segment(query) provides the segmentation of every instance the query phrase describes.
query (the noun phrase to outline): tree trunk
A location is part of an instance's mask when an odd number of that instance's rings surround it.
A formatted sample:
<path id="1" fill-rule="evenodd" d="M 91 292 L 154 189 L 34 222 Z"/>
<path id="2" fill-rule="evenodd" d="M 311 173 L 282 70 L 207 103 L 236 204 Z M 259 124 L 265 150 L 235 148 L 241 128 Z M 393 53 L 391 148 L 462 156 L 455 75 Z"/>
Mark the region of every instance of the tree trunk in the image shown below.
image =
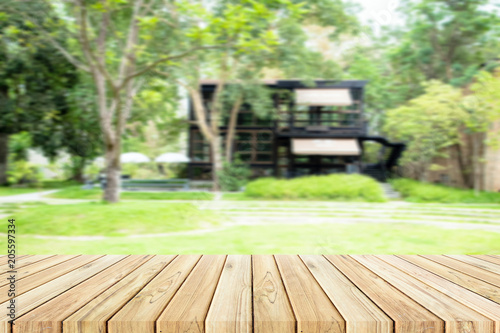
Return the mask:
<path id="1" fill-rule="evenodd" d="M 212 157 L 212 167 L 213 187 L 213 191 L 220 191 L 219 174 L 223 168 L 222 162 L 221 149 L 221 140 L 220 136 L 214 136 L 210 143 L 211 147 Z"/>
<path id="2" fill-rule="evenodd" d="M 7 183 L 7 177 L 8 157 L 8 145 L 9 135 L 5 133 L 0 133 L 0 185 L 6 185 Z"/>
<path id="3" fill-rule="evenodd" d="M 463 152 L 462 154 L 462 149 L 460 144 L 456 144 L 455 146 L 457 154 L 457 160 L 459 165 L 461 177 L 466 188 L 471 186 L 470 172 L 468 168 L 467 164 L 464 160 Z"/>
<path id="4" fill-rule="evenodd" d="M 479 137 L 478 133 L 476 133 L 473 138 L 473 186 L 475 195 L 478 195 L 480 190 L 480 163 L 479 159 L 480 155 L 480 146 Z"/>
<path id="5" fill-rule="evenodd" d="M 114 143 L 107 143 L 106 146 L 106 187 L 104 191 L 103 200 L 107 201 L 111 203 L 115 203 L 119 201 L 120 185 L 120 176 L 121 172 L 120 159 L 120 147 Z"/>

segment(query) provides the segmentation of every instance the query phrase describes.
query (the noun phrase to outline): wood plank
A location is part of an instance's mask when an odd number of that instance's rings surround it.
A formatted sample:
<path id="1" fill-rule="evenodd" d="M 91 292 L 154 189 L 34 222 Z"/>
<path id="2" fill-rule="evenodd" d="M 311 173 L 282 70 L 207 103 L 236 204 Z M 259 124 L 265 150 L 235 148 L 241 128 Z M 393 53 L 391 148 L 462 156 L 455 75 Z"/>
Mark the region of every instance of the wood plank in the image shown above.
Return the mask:
<path id="1" fill-rule="evenodd" d="M 1 259 L 0 260 L 0 265 L 2 266 L 7 265 L 9 259 L 8 255 L 3 255 Z M 26 259 L 34 255 L 16 255 L 16 261 L 18 260 L 24 258 Z M 0 272 L 4 272 L 4 270 L 10 270 L 10 268 L 2 267 L 0 268 Z M 17 262 L 16 262 L 16 266 L 17 266 Z"/>
<path id="2" fill-rule="evenodd" d="M 17 275 L 17 281 L 21 280 L 36 273 L 49 268 L 56 265 L 74 258 L 78 257 L 78 255 L 59 255 L 55 256 L 47 256 L 47 258 L 43 260 L 32 263 L 19 268 L 16 267 Z M 6 279 L 11 274 L 7 273 L 3 273 L 5 274 L 0 274 L 0 287 L 8 284 Z"/>
<path id="3" fill-rule="evenodd" d="M 496 286 L 500 288 L 500 276 L 498 275 L 474 266 L 459 261 L 454 259 L 443 256 L 433 255 L 422 255 L 424 257 L 454 269 L 487 282 Z"/>
<path id="4" fill-rule="evenodd" d="M 416 332 L 439 333 L 444 332 L 444 323 L 441 319 L 400 291 L 366 268 L 350 257 L 343 255 L 326 255 L 325 257 L 333 264 L 351 281 L 394 321 L 395 325 L 394 329 L 396 333 L 412 333 Z"/>
<path id="5" fill-rule="evenodd" d="M 98 296 L 63 321 L 63 330 L 65 333 L 102 332 L 106 332 L 106 322 L 133 297 L 153 278 L 168 264 L 176 257 L 172 255 L 167 256 L 156 256 L 149 260 Z"/>
<path id="6" fill-rule="evenodd" d="M 500 288 L 449 267 L 419 256 L 400 256 L 411 263 L 429 271 L 446 279 L 449 281 L 461 286 L 495 302 L 500 303 Z"/>
<path id="7" fill-rule="evenodd" d="M 155 332 L 155 323 L 157 319 L 201 257 L 200 255 L 183 255 L 177 257 L 132 299 L 108 321 L 108 333 L 132 332 L 137 333 L 148 333 Z"/>
<path id="8" fill-rule="evenodd" d="M 274 332 L 279 333 L 291 333 L 295 332 L 296 321 L 290 304 L 279 272 L 273 256 L 269 255 L 252 255 L 253 281 L 253 297 L 254 319 L 254 333 L 261 333 Z"/>
<path id="9" fill-rule="evenodd" d="M 388 333 L 393 331 L 393 321 L 381 310 L 334 266 L 322 256 L 314 255 L 300 255 L 301 258 L 327 295 L 338 310 L 346 322 L 346 332 L 351 333 L 355 332 L 374 333 L 384 332 Z"/>
<path id="10" fill-rule="evenodd" d="M 22 283 L 18 283 L 16 289 L 16 295 L 18 296 L 55 279 L 76 269 L 98 259 L 103 256 L 92 255 L 94 256 L 80 256 L 54 266 L 46 270 L 35 273 L 32 275 L 23 279 Z M 9 285 L 0 287 L 0 302 L 4 302 L 9 299 L 8 294 Z"/>
<path id="11" fill-rule="evenodd" d="M 56 333 L 62 332 L 62 321 L 76 311 L 115 284 L 120 281 L 130 273 L 151 259 L 153 256 L 143 256 L 135 255 L 127 257 L 113 265 L 111 265 L 83 282 L 60 295 L 46 302 L 35 309 L 15 320 L 14 333 L 28 333 L 33 332 Z"/>
<path id="12" fill-rule="evenodd" d="M 494 332 L 494 322 L 490 319 L 471 309 L 461 303 L 414 278 L 410 275 L 395 271 L 393 267 L 385 262 L 373 256 L 353 255 L 353 258 L 397 288 L 434 313 L 444 320 L 447 333 L 471 332 L 482 333 Z"/>
<path id="13" fill-rule="evenodd" d="M 500 333 L 500 305 L 454 283 L 441 276 L 435 274 L 408 261 L 404 260 L 405 256 L 398 257 L 389 255 L 376 256 L 384 261 L 416 278 L 443 293 L 451 297 L 465 305 L 495 321 L 495 332 Z"/>
<path id="14" fill-rule="evenodd" d="M 53 256 L 49 255 L 26 255 L 24 256 L 18 256 L 16 259 L 15 267 L 17 271 L 18 269 L 46 259 Z M 6 260 L 4 267 L 3 265 L 0 269 L 0 274 L 7 274 L 7 271 L 9 271 L 12 269 L 7 265 L 7 261 Z"/>
<path id="15" fill-rule="evenodd" d="M 345 321 L 337 310 L 333 305 L 325 293 L 305 266 L 298 256 L 276 255 L 275 258 L 288 296 L 297 321 L 297 332 L 345 332 Z"/>
<path id="16" fill-rule="evenodd" d="M 499 275 L 499 280 L 500 278 L 500 265 L 497 265 L 480 259 L 465 255 L 446 255 L 446 256 L 454 259 L 482 269 L 493 273 Z"/>
<path id="17" fill-rule="evenodd" d="M 205 321 L 205 331 L 209 333 L 231 333 L 252 332 L 252 290 L 251 267 L 251 256 L 247 255 L 229 255 L 226 259 L 222 272 Z"/>
<path id="18" fill-rule="evenodd" d="M 226 258 L 226 256 L 212 255 L 204 255 L 197 264 L 191 273 L 157 320 L 157 332 L 165 333 L 190 332 L 205 332 L 205 327 L 204 322 L 211 302 Z"/>
<path id="19" fill-rule="evenodd" d="M 96 256 L 89 256 L 92 261 L 81 267 L 78 267 L 72 271 L 48 282 L 17 297 L 17 316 L 19 317 L 73 287 L 92 276 L 125 258 L 127 256 L 109 255 L 98 258 L 94 260 Z M 0 333 L 6 333 L 11 331 L 11 325 L 7 321 L 11 319 L 6 315 L 0 315 Z M 6 307 L 9 302 L 0 304 L 1 307 Z M 84 260 L 86 256 L 75 258 Z M 30 279 L 37 274 L 27 278 Z"/>
<path id="20" fill-rule="evenodd" d="M 500 265 L 500 256 L 482 255 L 470 255 L 473 257 L 496 264 L 496 265 Z"/>

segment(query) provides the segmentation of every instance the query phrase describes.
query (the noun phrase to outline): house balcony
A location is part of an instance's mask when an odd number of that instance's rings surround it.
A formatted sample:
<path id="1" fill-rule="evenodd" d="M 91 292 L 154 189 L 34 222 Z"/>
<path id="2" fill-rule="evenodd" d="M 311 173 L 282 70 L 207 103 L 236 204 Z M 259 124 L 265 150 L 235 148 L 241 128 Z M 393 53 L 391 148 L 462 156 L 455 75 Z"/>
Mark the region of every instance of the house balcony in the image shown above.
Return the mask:
<path id="1" fill-rule="evenodd" d="M 309 120 L 277 121 L 276 134 L 283 137 L 332 137 L 330 136 L 339 137 L 354 137 L 365 136 L 368 131 L 368 121 L 361 119 L 355 119 L 351 120 L 332 121 L 332 120 L 312 122 Z"/>

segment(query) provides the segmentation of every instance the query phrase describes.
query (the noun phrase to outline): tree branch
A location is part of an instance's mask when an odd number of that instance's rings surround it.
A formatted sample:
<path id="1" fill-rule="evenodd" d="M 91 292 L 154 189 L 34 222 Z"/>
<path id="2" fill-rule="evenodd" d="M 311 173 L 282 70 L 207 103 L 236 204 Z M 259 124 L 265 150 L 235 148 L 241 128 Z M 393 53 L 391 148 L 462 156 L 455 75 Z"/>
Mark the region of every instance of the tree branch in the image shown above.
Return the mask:
<path id="1" fill-rule="evenodd" d="M 201 46 L 192 48 L 182 53 L 175 55 L 173 55 L 158 59 L 149 65 L 126 77 L 122 85 L 126 84 L 126 81 L 135 77 L 141 75 L 157 66 L 159 64 L 166 61 L 182 58 L 196 51 L 201 50 L 214 49 L 226 46 L 228 45 L 211 45 L 209 46 Z"/>
<path id="2" fill-rule="evenodd" d="M 67 60 L 77 68 L 86 72 L 91 72 L 90 68 L 75 57 L 66 49 L 58 42 L 52 37 L 48 31 L 44 29 L 42 25 L 37 22 L 33 18 L 21 11 L 13 10 L 13 12 L 21 16 L 35 25 L 38 29 L 38 31 L 42 33 L 44 38 L 46 38 L 52 46 L 58 50 Z"/>

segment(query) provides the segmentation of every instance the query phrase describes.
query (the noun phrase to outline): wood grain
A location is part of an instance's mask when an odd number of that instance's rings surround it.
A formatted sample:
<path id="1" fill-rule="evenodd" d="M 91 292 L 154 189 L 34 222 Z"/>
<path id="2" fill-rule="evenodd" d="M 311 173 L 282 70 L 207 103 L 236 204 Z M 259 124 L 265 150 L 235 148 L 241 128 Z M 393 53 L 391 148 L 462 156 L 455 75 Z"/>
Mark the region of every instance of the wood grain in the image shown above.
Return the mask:
<path id="1" fill-rule="evenodd" d="M 345 332 L 345 321 L 298 256 L 275 255 L 275 257 L 281 276 L 297 321 L 297 332 Z"/>
<path id="2" fill-rule="evenodd" d="M 444 322 L 438 317 L 384 280 L 380 277 L 360 264 L 352 258 L 342 255 L 337 256 L 329 255 L 324 256 L 334 265 L 381 309 L 395 322 L 395 332 L 400 333 L 411 333 L 415 332 L 440 333 L 444 332 Z"/>
<path id="3" fill-rule="evenodd" d="M 133 297 L 154 277 L 169 263 L 176 257 L 174 256 L 155 256 L 130 273 L 114 285 L 88 303 L 68 318 L 63 321 L 63 330 L 65 333 L 102 332 L 106 332 L 107 321 L 122 307 Z"/>
<path id="4" fill-rule="evenodd" d="M 24 256 L 17 256 L 16 260 L 15 265 L 16 270 L 23 267 L 30 265 L 37 262 L 42 261 L 53 256 L 47 255 L 26 255 Z M 11 268 L 7 265 L 8 261 L 7 257 L 4 263 L 0 269 L 0 274 L 6 274 L 6 272 L 11 270 Z"/>
<path id="5" fill-rule="evenodd" d="M 14 329 L 14 333 L 28 333 L 33 332 L 54 333 L 58 333 L 62 332 L 62 321 L 73 313 L 92 300 L 146 262 L 153 256 L 128 256 L 128 257 L 101 271 L 73 288 L 62 295 L 60 295 L 31 311 L 15 321 Z"/>
<path id="6" fill-rule="evenodd" d="M 322 256 L 305 255 L 300 256 L 308 268 L 347 323 L 346 328 L 347 333 L 357 332 L 378 333 L 384 332 L 389 333 L 393 331 L 393 321 L 381 310 L 334 266 Z"/>
<path id="7" fill-rule="evenodd" d="M 80 255 L 76 256 L 25 256 L 25 265 L 19 266 L 15 300 L 17 316 L 14 325 L 10 324 L 8 313 L 10 285 L 0 286 L 0 306 L 7 310 L 0 314 L 0 332 L 17 333 L 37 332 L 44 333 L 154 333 L 177 332 L 274 332 L 281 333 L 304 332 L 401 333 L 500 333 L 500 256 L 488 255 L 463 256 L 457 255 L 416 256 L 412 255 L 330 255 L 326 256 L 304 255 L 251 256 L 245 255 L 213 256 L 194 255 L 94 256 Z"/>
<path id="8" fill-rule="evenodd" d="M 448 280 L 409 262 L 401 258 L 395 256 L 384 255 L 382 256 L 376 256 L 397 268 L 404 271 L 439 291 L 449 296 L 476 311 L 495 321 L 495 332 L 500 333 L 500 305 L 483 297 Z"/>
<path id="9" fill-rule="evenodd" d="M 481 255 L 471 255 L 471 256 L 488 262 L 496 264 L 496 265 L 500 265 L 500 258 L 499 256 Z"/>
<path id="10" fill-rule="evenodd" d="M 76 258 L 81 260 L 92 259 L 89 263 L 75 269 L 67 274 L 60 276 L 21 295 L 16 298 L 17 302 L 17 316 L 18 318 L 33 309 L 45 303 L 55 297 L 61 294 L 101 271 L 124 259 L 127 256 L 113 256 L 109 255 L 100 258 L 95 256 L 84 256 Z M 10 332 L 11 326 L 8 322 L 9 318 L 6 314 L 0 315 L 0 333 Z M 0 304 L 4 309 L 10 302 L 5 302 Z M 19 287 L 24 286 L 22 283 Z M 34 277 L 34 275 L 26 279 Z"/>
<path id="11" fill-rule="evenodd" d="M 197 264 L 189 276 L 157 320 L 157 333 L 196 332 L 205 332 L 205 327 L 204 322 L 211 302 L 226 258 L 226 256 L 212 255 L 204 255 Z"/>
<path id="12" fill-rule="evenodd" d="M 251 267 L 251 257 L 242 255 L 229 255 L 226 260 L 214 295 L 205 322 L 205 331 L 208 333 L 245 333 L 252 332 L 252 290 Z"/>
<path id="13" fill-rule="evenodd" d="M 17 297 L 35 288 L 43 285 L 65 274 L 72 272 L 81 267 L 104 256 L 93 256 L 80 256 L 51 267 L 43 271 L 35 273 L 28 277 L 21 279 L 22 283 L 17 282 L 16 293 Z M 8 298 L 8 292 L 9 286 L 0 287 L 0 302 L 5 302 Z"/>
<path id="14" fill-rule="evenodd" d="M 156 320 L 184 281 L 191 271 L 201 257 L 200 255 L 183 255 L 176 258 L 164 269 L 116 314 L 108 321 L 108 333 L 130 332 L 139 333 L 151 333 L 155 332 L 155 324 Z"/>
<path id="15" fill-rule="evenodd" d="M 469 332 L 486 333 L 494 331 L 494 322 L 490 319 L 471 309 L 465 306 L 461 303 L 414 278 L 410 275 L 395 271 L 392 266 L 373 256 L 353 255 L 353 258 L 375 273 L 380 276 L 420 304 L 434 313 L 444 320 L 447 333 L 458 333 Z"/>
<path id="16" fill-rule="evenodd" d="M 489 271 L 498 275 L 500 275 L 500 265 L 497 265 L 480 259 L 465 255 L 448 255 L 445 257 L 449 257 L 459 261 L 464 262 L 473 266 Z"/>
<path id="17" fill-rule="evenodd" d="M 499 288 L 484 281 L 463 273 L 447 266 L 442 265 L 431 260 L 418 256 L 401 256 L 407 261 L 412 263 L 448 280 L 449 281 L 472 291 L 490 300 L 500 303 L 500 288 Z"/>
<path id="18" fill-rule="evenodd" d="M 496 286 L 500 288 L 500 280 L 498 274 L 492 273 L 483 269 L 459 261 L 454 259 L 443 256 L 431 255 L 424 255 L 424 257 L 449 267 L 460 271 L 464 273 L 487 282 Z"/>
<path id="19" fill-rule="evenodd" d="M 22 279 L 49 268 L 56 265 L 74 258 L 79 257 L 76 255 L 59 255 L 57 256 L 47 256 L 42 260 L 23 265 L 20 267 L 16 267 L 18 281 Z M 11 274 L 5 273 L 0 275 L 0 287 L 8 284 L 7 277 Z"/>
<path id="20" fill-rule="evenodd" d="M 296 321 L 277 267 L 273 256 L 269 255 L 252 255 L 253 279 L 253 297 L 254 319 L 254 333 L 261 333 L 274 332 L 281 333 L 291 333 L 295 332 Z"/>

